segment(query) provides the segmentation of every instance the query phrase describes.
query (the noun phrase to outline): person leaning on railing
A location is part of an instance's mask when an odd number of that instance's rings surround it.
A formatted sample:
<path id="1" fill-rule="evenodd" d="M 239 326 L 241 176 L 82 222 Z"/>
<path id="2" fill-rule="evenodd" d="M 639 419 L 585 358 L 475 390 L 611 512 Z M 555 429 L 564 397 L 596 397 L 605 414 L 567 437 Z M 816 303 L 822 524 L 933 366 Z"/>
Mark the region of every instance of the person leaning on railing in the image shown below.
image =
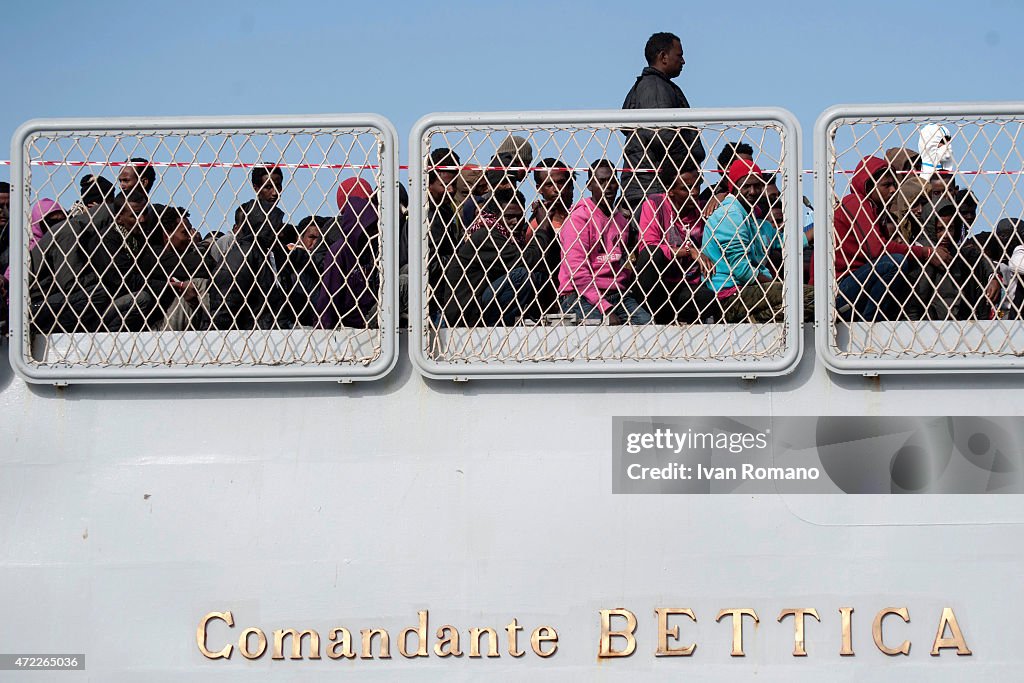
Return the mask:
<path id="1" fill-rule="evenodd" d="M 903 302 L 907 300 L 908 288 L 906 254 L 912 254 L 923 263 L 945 268 L 951 257 L 948 247 L 941 245 L 931 247 L 907 244 L 900 239 L 887 236 L 883 228 L 884 209 L 897 191 L 897 182 L 887 161 L 869 155 L 858 163 L 850 183 L 850 191 L 836 207 L 833 223 L 836 235 L 835 269 L 839 292 L 836 305 L 841 319 L 850 320 L 855 316 L 870 321 L 877 318 L 893 320 L 903 315 Z"/>
<path id="2" fill-rule="evenodd" d="M 559 303 L 563 313 L 576 315 L 578 319 L 601 320 L 613 325 L 626 323 L 636 325 L 651 322 L 651 314 L 629 293 L 632 276 L 626 256 L 626 217 L 615 208 L 619 187 L 613 164 L 605 158 L 589 165 L 587 188 L 592 195 L 577 203 L 559 232 L 558 238 L 562 248 L 562 259 L 559 272 Z"/>

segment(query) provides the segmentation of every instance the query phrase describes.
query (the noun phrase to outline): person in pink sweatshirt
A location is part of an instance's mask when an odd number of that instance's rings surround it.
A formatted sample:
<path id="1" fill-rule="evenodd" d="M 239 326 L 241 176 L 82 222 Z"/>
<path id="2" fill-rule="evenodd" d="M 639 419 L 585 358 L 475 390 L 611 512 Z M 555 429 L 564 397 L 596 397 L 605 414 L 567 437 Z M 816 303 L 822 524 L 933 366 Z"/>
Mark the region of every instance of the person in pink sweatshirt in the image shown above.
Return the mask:
<path id="1" fill-rule="evenodd" d="M 635 296 L 659 324 L 688 323 L 719 317 L 721 312 L 715 296 L 702 282 L 702 276 L 714 268 L 710 260 L 701 253 L 703 230 L 701 191 L 702 175 L 700 169 L 690 165 L 677 172 L 674 168 L 662 175 L 661 183 L 669 190 L 664 194 L 649 194 L 641 206 L 639 225 L 641 236 L 641 244 L 637 254 Z"/>
<path id="2" fill-rule="evenodd" d="M 651 322 L 651 316 L 629 292 L 632 277 L 624 241 L 628 218 L 614 209 L 620 186 L 614 168 L 606 158 L 593 162 L 588 171 L 587 189 L 591 195 L 576 204 L 558 234 L 563 254 L 559 270 L 559 303 L 563 313 L 574 314 L 580 319 L 602 320 L 612 325 L 625 324 L 641 325 Z"/>

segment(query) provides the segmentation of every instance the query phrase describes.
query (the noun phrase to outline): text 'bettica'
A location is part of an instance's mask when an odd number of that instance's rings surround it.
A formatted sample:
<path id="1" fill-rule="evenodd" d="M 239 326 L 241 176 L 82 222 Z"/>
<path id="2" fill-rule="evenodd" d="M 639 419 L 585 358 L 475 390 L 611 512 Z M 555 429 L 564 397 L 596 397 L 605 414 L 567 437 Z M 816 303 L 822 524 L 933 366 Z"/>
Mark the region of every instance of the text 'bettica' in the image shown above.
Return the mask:
<path id="1" fill-rule="evenodd" d="M 258 660 L 270 651 L 272 659 L 392 659 L 392 636 L 387 628 L 366 628 L 358 631 L 358 639 L 347 627 L 333 626 L 325 630 L 281 628 L 268 632 L 258 627 L 248 627 L 237 632 L 232 611 L 206 613 L 196 628 L 196 643 L 201 654 L 211 660 L 231 659 L 236 650 L 244 659 Z M 499 658 L 503 656 L 550 658 L 559 651 L 559 635 L 555 626 L 541 625 L 527 629 L 514 617 L 504 627 L 473 627 L 463 630 L 446 623 L 431 631 L 428 610 L 418 611 L 416 624 L 400 630 L 393 644 L 404 659 L 439 657 Z M 638 620 L 634 611 L 618 608 L 599 610 L 597 647 L 599 659 L 631 657 L 639 647 Z M 691 657 L 697 649 L 697 642 L 688 642 L 680 629 L 699 620 L 692 608 L 655 608 L 656 642 L 650 653 L 657 657 Z M 727 608 L 719 610 L 713 620 L 723 624 L 721 642 L 711 643 L 707 649 L 716 654 L 745 658 L 744 633 L 757 628 L 762 621 L 754 608 Z M 880 652 L 891 657 L 910 655 L 912 641 L 885 632 L 911 620 L 908 607 L 885 607 L 874 613 L 870 628 L 873 645 Z M 942 607 L 929 654 L 939 656 L 943 650 L 954 650 L 958 656 L 972 655 L 952 607 Z M 793 657 L 808 657 L 805 635 L 809 618 L 830 629 L 814 607 L 782 608 L 776 620 L 780 624 L 792 617 Z M 854 607 L 839 607 L 837 624 L 838 648 L 831 652 L 842 656 L 854 656 Z"/>

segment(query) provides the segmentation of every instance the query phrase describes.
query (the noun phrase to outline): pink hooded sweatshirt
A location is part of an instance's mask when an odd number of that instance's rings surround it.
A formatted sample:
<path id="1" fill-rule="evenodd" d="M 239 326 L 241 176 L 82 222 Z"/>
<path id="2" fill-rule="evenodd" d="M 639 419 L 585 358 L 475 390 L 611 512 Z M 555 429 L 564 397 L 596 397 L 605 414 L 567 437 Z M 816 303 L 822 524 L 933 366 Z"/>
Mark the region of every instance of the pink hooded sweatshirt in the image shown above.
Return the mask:
<path id="1" fill-rule="evenodd" d="M 623 237 L 628 221 L 621 213 L 615 212 L 612 217 L 606 216 L 589 197 L 576 204 L 558 234 L 563 254 L 559 272 L 559 295 L 578 294 L 597 307 L 603 314 L 612 308 L 612 304 L 604 299 L 604 293 L 610 290 L 625 291 L 631 273 L 625 261 Z"/>
<path id="2" fill-rule="evenodd" d="M 59 203 L 54 200 L 46 198 L 39 201 L 32 207 L 30 214 L 30 225 L 31 233 L 29 241 L 29 251 L 34 248 L 46 231 L 46 227 L 43 220 L 48 214 L 56 210 L 63 210 Z M 10 281 L 10 266 L 5 271 L 4 276 L 5 280 Z"/>

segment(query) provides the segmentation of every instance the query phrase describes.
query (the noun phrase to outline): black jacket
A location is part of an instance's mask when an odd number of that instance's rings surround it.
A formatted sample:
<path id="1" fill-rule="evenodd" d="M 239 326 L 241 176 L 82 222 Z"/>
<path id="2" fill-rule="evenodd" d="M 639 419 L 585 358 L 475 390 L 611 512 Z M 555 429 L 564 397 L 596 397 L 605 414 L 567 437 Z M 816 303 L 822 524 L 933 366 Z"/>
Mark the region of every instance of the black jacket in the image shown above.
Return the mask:
<path id="1" fill-rule="evenodd" d="M 30 276 L 30 295 L 35 329 L 43 334 L 58 331 L 118 331 L 122 329 L 142 329 L 156 310 L 156 303 L 165 293 L 167 283 L 159 264 L 159 252 L 153 227 L 148 234 L 122 235 L 115 223 L 112 206 L 102 204 L 88 212 L 76 215 L 44 235 L 31 253 Z M 155 216 L 150 215 L 148 225 L 155 226 Z"/>
<path id="2" fill-rule="evenodd" d="M 688 157 L 690 162 L 698 166 L 704 161 L 706 154 L 699 137 L 699 132 L 694 128 L 672 128 L 650 129 L 639 128 L 624 131 L 627 137 L 624 154 L 630 168 L 661 168 L 667 160 L 676 168 L 682 168 Z M 646 67 L 627 94 L 622 109 L 690 108 L 689 102 L 680 88 L 661 72 L 652 67 Z M 637 203 L 648 194 L 663 193 L 665 189 L 655 173 L 624 173 L 624 197 L 632 204 Z"/>
<path id="3" fill-rule="evenodd" d="M 453 284 L 445 278 L 445 273 L 454 256 L 457 246 L 461 240 L 463 231 L 459 217 L 459 212 L 451 201 L 446 201 L 436 207 L 431 207 L 429 214 L 429 230 L 427 266 L 427 275 L 429 286 L 432 292 L 431 313 L 443 309 L 451 297 Z"/>
<path id="4" fill-rule="evenodd" d="M 210 294 L 210 309 L 212 313 L 212 327 L 216 329 L 269 329 L 278 325 L 285 299 L 272 260 L 284 223 L 284 213 L 278 208 L 253 199 L 240 206 L 246 217 L 236 232 L 234 241 L 215 271 Z"/>
<path id="5" fill-rule="evenodd" d="M 470 327 L 482 324 L 482 311 L 480 305 L 480 298 L 489 284 L 507 274 L 517 267 L 523 266 L 532 272 L 544 267 L 544 256 L 552 237 L 549 230 L 537 230 L 525 245 L 513 237 L 504 235 L 496 229 L 481 228 L 460 243 L 444 274 L 454 291 L 444 307 L 444 317 L 447 325 L 453 327 Z"/>

